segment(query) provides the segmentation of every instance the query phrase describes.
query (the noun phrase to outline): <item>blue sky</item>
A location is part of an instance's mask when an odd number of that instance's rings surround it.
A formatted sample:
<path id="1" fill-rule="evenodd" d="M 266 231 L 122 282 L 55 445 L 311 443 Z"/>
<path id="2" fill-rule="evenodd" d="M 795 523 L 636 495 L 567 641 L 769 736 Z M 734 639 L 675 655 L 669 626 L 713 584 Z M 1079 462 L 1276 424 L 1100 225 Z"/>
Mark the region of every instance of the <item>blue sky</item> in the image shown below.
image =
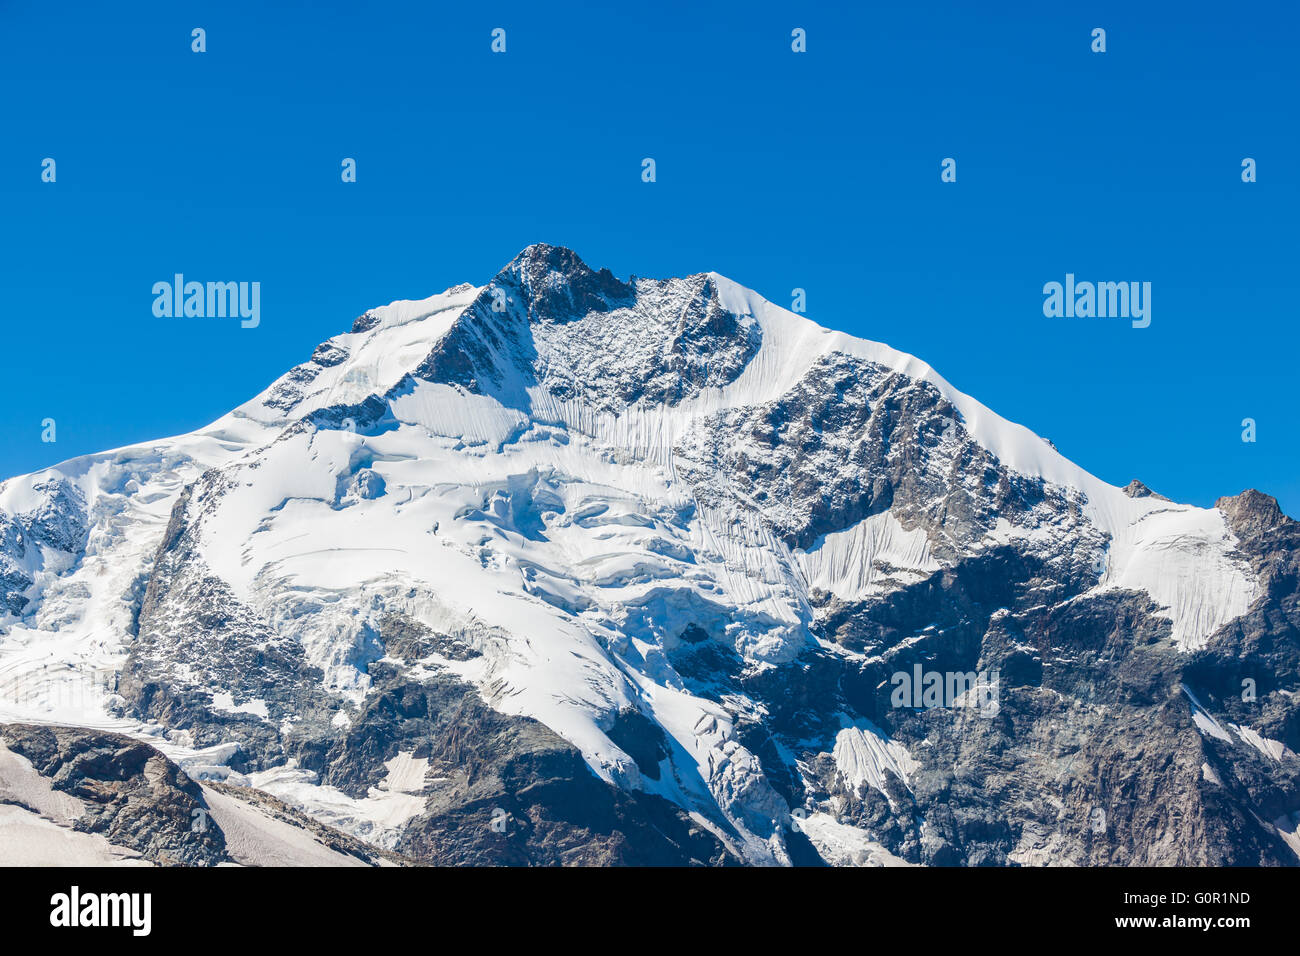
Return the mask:
<path id="1" fill-rule="evenodd" d="M 461 281 L 483 283 L 528 242 L 561 243 L 624 277 L 719 271 L 788 307 L 793 287 L 805 288 L 811 319 L 921 356 L 959 388 L 1050 439 L 1070 458 L 1112 483 L 1139 477 L 1162 494 L 1200 504 L 1257 486 L 1300 515 L 1300 424 L 1295 413 L 1299 268 L 1296 13 L 1294 4 L 950 3 L 865 4 L 737 3 L 635 5 L 367 3 L 226 3 L 47 4 L 0 0 L 0 300 L 3 316 L 0 476 L 30 471 L 79 454 L 193 430 L 249 398 L 372 305 L 429 295 Z M 261 281 L 261 326 L 247 331 L 234 321 L 154 318 L 151 286 L 179 271 L 191 279 Z M 1082 279 L 1152 282 L 1152 322 L 1044 318 L 1042 286 L 1070 272 Z M 341 183 L 341 158 L 357 158 L 358 182 Z M 1258 160 L 1258 183 L 1241 183 L 1242 158 Z M 940 183 L 942 158 L 957 159 L 957 183 Z M 492 28 L 507 29 L 507 53 L 490 52 Z M 1090 52 L 1092 28 L 1107 29 L 1107 53 Z M 207 53 L 191 53 L 191 28 L 207 30 Z M 792 28 L 807 30 L 807 54 L 790 51 Z M 42 158 L 57 160 L 57 183 L 40 182 Z M 57 420 L 57 444 L 41 443 L 42 419 Z M 641 182 L 641 159 L 656 159 L 658 182 Z M 1257 420 L 1257 442 L 1240 441 L 1245 417 Z"/>

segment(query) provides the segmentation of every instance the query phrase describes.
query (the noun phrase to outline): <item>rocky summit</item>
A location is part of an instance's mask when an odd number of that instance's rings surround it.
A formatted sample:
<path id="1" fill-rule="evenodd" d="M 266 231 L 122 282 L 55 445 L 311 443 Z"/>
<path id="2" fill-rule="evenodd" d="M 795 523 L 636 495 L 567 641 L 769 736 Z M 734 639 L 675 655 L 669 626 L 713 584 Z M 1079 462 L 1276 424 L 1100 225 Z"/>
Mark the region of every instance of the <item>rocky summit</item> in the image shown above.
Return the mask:
<path id="1" fill-rule="evenodd" d="M 1295 865 L 1300 862 L 1300 526 L 1253 489 L 1205 509 L 1176 503 L 1135 481 L 1123 489 L 1096 479 L 1046 441 L 959 392 L 919 358 L 819 327 L 717 274 L 623 281 L 560 247 L 531 245 L 488 282 L 369 310 L 252 400 L 195 433 L 80 458 L 0 486 L 0 859 L 263 864 Z"/>

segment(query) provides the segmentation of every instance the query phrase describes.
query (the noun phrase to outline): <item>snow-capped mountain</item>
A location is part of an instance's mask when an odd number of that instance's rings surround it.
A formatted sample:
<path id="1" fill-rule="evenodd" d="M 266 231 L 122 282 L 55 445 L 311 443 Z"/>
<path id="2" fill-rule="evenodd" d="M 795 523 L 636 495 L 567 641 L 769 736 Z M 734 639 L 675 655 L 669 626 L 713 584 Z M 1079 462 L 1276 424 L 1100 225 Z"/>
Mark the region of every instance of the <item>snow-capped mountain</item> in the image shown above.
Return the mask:
<path id="1" fill-rule="evenodd" d="M 1253 490 L 1205 510 L 1097 480 L 1042 439 L 962 394 L 916 357 L 822 328 L 717 274 L 624 282 L 559 247 L 534 245 L 488 282 L 369 311 L 255 398 L 197 433 L 81 458 L 0 485 L 0 721 L 70 724 L 148 741 L 192 777 L 265 792 L 324 824 L 415 861 L 516 863 L 1297 863 L 1300 859 L 1298 526 Z M 922 694 L 929 677 L 980 676 L 963 697 Z"/>

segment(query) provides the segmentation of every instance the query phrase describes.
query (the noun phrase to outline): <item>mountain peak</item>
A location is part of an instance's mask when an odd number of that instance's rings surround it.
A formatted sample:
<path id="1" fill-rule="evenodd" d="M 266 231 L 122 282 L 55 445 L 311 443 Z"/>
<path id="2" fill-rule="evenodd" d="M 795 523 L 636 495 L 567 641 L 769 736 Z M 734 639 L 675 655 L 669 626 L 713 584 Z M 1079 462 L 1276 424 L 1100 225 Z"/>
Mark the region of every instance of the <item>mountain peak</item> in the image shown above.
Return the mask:
<path id="1" fill-rule="evenodd" d="M 1282 862 L 1290 851 L 1270 829 L 1213 836 L 1201 760 L 1140 762 L 1138 791 L 1166 799 L 1159 812 L 1188 821 L 1177 844 L 1141 826 L 1147 804 L 1117 801 L 1098 781 L 1137 746 L 1151 754 L 1194 752 L 1221 778 L 1261 781 L 1261 740 L 1278 788 L 1290 785 L 1296 740 L 1266 738 L 1213 675 L 1241 673 L 1234 648 L 1247 640 L 1262 672 L 1287 676 L 1277 726 L 1294 724 L 1294 636 L 1284 611 L 1294 600 L 1289 525 L 1272 498 L 1253 491 L 1219 501 L 1220 512 L 1167 502 L 1138 481 L 1121 490 L 1089 475 L 1032 432 L 958 391 L 919 358 L 820 326 L 715 273 L 623 282 L 560 246 L 538 243 L 522 251 L 488 283 L 377 307 L 251 401 L 201 432 L 93 456 L 0 486 L 0 713 L 126 728 L 197 775 L 291 793 L 298 808 L 423 861 L 571 862 L 602 825 L 624 862 L 836 860 L 866 844 L 911 862 Z M 898 701 L 895 676 L 994 674 L 978 718 L 960 702 Z M 1198 748 L 1210 719 L 1168 720 L 1169 694 L 1119 692 L 1135 672 L 1153 689 L 1187 685 L 1241 730 Z M 1111 831 L 1133 839 L 1103 848 L 1076 824 L 1037 844 L 1058 817 L 1051 802 L 1026 808 L 1018 793 L 1106 805 Z M 548 826 L 502 838 L 486 825 L 493 806 Z M 64 699 L 65 677 L 90 679 L 107 692 Z M 998 825 L 973 831 L 953 821 L 954 811 Z M 991 734 L 970 732 L 973 720 L 1001 715 Z M 1249 793 L 1229 805 L 1235 821 L 1248 819 Z M 797 813 L 811 824 L 794 840 L 787 822 Z M 950 788 L 928 785 L 967 767 Z M 1058 757 L 1080 760 L 1068 781 Z"/>
<path id="2" fill-rule="evenodd" d="M 1215 503 L 1215 507 L 1226 515 L 1230 525 L 1239 536 L 1252 536 L 1272 529 L 1288 521 L 1274 497 L 1254 489 L 1248 489 L 1237 495 L 1220 497 Z"/>
<path id="3" fill-rule="evenodd" d="M 709 274 L 625 284 L 606 268 L 593 270 L 571 249 L 540 243 L 528 246 L 485 285 L 412 375 L 427 382 L 454 385 L 493 397 L 512 408 L 530 407 L 527 390 L 535 386 L 559 401 L 580 401 L 598 411 L 618 414 L 637 403 L 674 406 L 708 388 L 733 382 L 759 350 L 762 330 L 753 316 L 729 310 L 722 302 L 717 281 Z"/>
<path id="4" fill-rule="evenodd" d="M 604 311 L 628 303 L 635 294 L 635 286 L 620 281 L 608 268 L 593 270 L 570 248 L 536 242 L 526 247 L 502 269 L 483 292 L 489 306 L 495 304 L 499 312 L 502 292 L 508 298 L 517 293 L 530 322 L 540 318 L 553 320 L 567 313 L 579 318 L 592 311 Z"/>
<path id="5" fill-rule="evenodd" d="M 1123 489 L 1124 493 L 1131 498 L 1153 498 L 1157 500 L 1170 501 L 1167 497 L 1154 492 L 1141 481 L 1135 478 Z"/>
<path id="6" fill-rule="evenodd" d="M 585 263 L 577 253 L 569 247 L 543 242 L 536 242 L 528 245 L 513 258 L 507 268 L 516 264 L 541 262 L 551 264 L 564 270 L 589 270 Z"/>

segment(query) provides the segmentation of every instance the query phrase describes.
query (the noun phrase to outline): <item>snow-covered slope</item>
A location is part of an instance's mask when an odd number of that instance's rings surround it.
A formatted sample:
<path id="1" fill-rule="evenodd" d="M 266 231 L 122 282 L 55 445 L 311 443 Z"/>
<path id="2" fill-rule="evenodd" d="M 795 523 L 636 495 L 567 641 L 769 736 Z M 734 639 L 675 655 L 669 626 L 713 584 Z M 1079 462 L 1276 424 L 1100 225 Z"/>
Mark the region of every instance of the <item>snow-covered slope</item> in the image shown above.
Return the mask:
<path id="1" fill-rule="evenodd" d="M 621 791 L 661 797 L 744 861 L 790 862 L 791 784 L 810 755 L 827 755 L 852 791 L 916 762 L 905 746 L 835 705 L 815 717 L 787 707 L 791 681 L 816 658 L 862 669 L 905 646 L 870 622 L 894 618 L 978 563 L 1014 555 L 1024 610 L 1131 595 L 1167 624 L 1163 640 L 1194 652 L 1261 599 L 1261 578 L 1222 513 L 1128 492 L 1094 478 L 1035 435 L 960 393 L 917 358 L 817 326 L 717 274 L 624 283 L 557 247 L 530 246 L 485 287 L 458 286 L 429 299 L 373 309 L 252 400 L 195 434 L 82 458 L 0 484 L 0 718 L 86 724 L 147 737 L 189 769 L 247 783 L 292 779 L 292 798 L 311 812 L 391 845 L 442 792 L 433 771 L 403 783 L 396 802 L 375 790 L 412 744 L 388 724 L 360 781 L 320 755 L 353 748 L 390 681 L 456 680 L 502 716 L 535 720 L 577 750 L 595 777 Z"/>

